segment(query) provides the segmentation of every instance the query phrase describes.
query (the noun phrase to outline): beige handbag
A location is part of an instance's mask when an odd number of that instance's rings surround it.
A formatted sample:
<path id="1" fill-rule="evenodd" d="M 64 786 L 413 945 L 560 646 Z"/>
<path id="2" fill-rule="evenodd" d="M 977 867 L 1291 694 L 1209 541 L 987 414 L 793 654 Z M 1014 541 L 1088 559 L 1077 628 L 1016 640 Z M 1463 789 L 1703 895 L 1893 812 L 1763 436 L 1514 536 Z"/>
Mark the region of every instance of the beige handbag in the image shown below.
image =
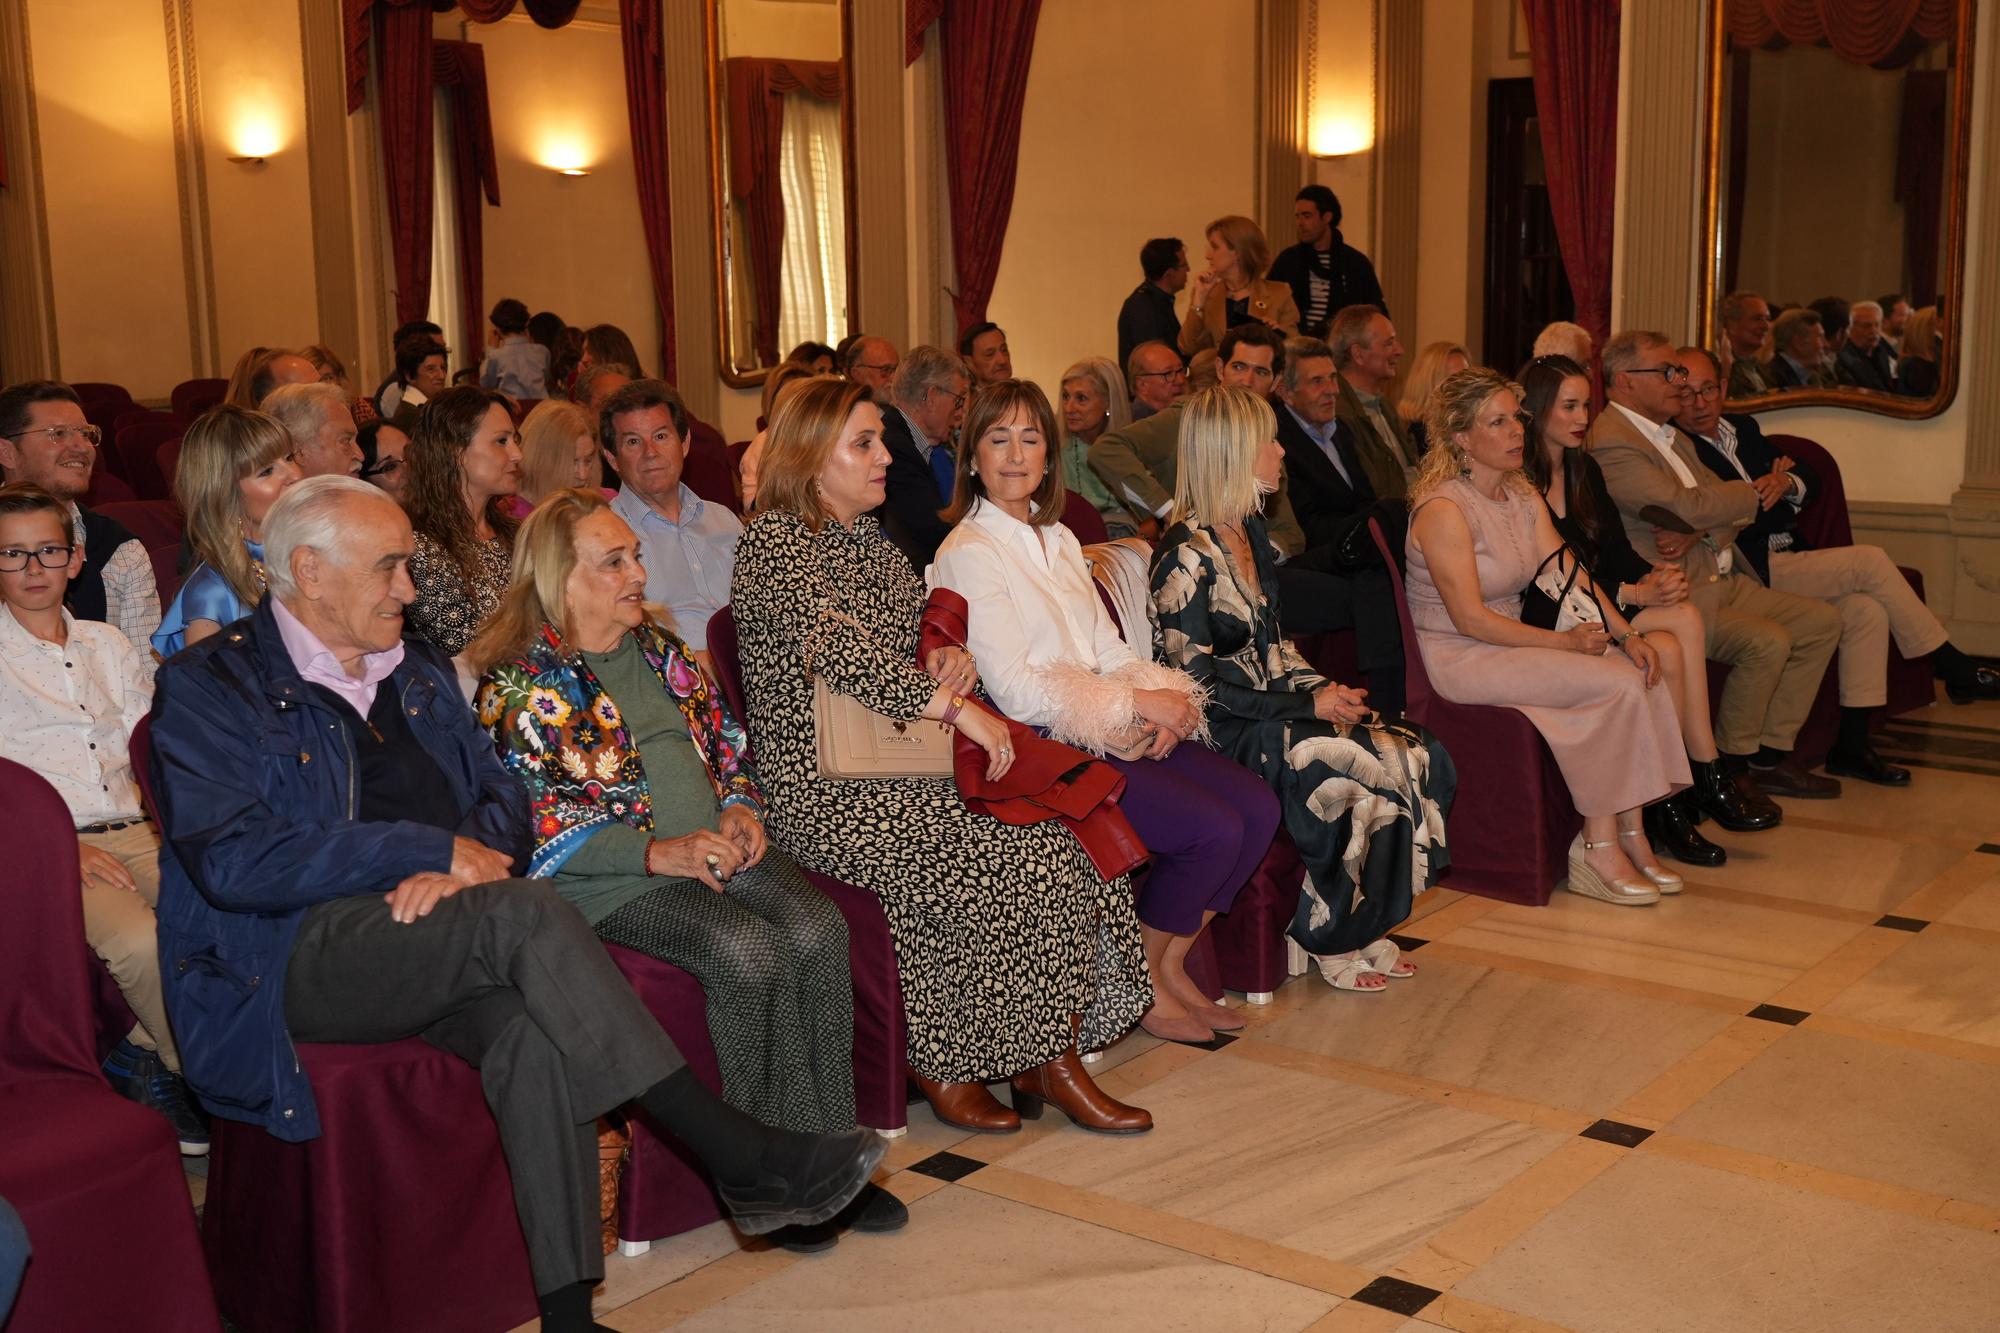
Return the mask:
<path id="1" fill-rule="evenodd" d="M 822 679 L 813 678 L 814 715 L 819 776 L 829 779 L 878 779 L 953 776 L 954 731 L 949 727 L 921 719 L 905 723 L 872 711 L 856 699 L 830 689 Z"/>

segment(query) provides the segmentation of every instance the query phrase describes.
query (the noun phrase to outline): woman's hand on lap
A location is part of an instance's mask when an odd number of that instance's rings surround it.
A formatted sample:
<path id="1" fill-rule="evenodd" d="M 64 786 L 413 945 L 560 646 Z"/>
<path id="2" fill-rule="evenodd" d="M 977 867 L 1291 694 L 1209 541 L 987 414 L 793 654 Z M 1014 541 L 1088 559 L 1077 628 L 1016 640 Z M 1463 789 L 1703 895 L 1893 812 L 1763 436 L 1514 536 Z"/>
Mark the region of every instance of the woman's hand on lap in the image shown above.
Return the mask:
<path id="1" fill-rule="evenodd" d="M 758 864 L 765 852 L 768 842 L 762 820 L 742 805 L 733 805 L 722 809 L 719 821 L 721 832 L 741 850 L 744 856 L 743 867 L 747 868 Z"/>
<path id="2" fill-rule="evenodd" d="M 695 879 L 718 892 L 723 891 L 727 880 L 746 864 L 744 851 L 735 841 L 719 832 L 701 829 L 674 839 L 655 839 L 648 846 L 644 866 L 648 874 L 662 877 Z"/>
<path id="3" fill-rule="evenodd" d="M 984 709 L 968 703 L 960 712 L 955 721 L 956 729 L 986 752 L 988 760 L 985 776 L 988 781 L 996 781 L 1010 769 L 1015 758 L 1011 745 L 1010 734 L 1006 724 Z"/>

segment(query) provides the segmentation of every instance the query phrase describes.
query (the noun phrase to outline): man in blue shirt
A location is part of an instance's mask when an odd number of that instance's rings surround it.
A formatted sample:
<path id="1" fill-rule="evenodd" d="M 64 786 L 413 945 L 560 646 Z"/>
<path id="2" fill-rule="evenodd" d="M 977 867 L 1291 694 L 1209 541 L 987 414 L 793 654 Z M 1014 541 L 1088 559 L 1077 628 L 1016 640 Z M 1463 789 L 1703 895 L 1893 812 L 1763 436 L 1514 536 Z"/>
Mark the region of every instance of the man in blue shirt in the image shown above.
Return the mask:
<path id="1" fill-rule="evenodd" d="M 675 632 L 706 658 L 706 627 L 711 616 L 729 601 L 734 550 L 743 525 L 726 507 L 702 500 L 681 480 L 689 446 L 689 416 L 675 388 L 659 380 L 643 379 L 626 384 L 605 400 L 599 415 L 599 441 L 623 484 L 611 505 L 640 538 L 641 558 L 647 572 L 646 598 L 669 610 Z"/>

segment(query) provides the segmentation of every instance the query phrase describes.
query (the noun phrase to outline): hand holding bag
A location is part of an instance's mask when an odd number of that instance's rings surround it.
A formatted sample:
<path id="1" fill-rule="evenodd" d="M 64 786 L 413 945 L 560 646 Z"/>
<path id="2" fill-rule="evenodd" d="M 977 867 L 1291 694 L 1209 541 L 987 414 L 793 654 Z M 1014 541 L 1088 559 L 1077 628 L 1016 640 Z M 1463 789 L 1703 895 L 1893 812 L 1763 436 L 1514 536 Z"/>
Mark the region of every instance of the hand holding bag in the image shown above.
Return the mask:
<path id="1" fill-rule="evenodd" d="M 1532 586 L 1548 597 L 1558 610 L 1554 630 L 1560 634 L 1581 624 L 1605 624 L 1604 614 L 1591 584 L 1583 577 L 1582 562 L 1568 544 L 1556 548 L 1539 566 L 1532 581 Z"/>
<path id="2" fill-rule="evenodd" d="M 869 709 L 857 699 L 835 692 L 816 676 L 812 682 L 818 773 L 822 778 L 871 779 L 922 777 L 950 777 L 953 773 L 953 729 L 921 719 L 905 723 Z"/>

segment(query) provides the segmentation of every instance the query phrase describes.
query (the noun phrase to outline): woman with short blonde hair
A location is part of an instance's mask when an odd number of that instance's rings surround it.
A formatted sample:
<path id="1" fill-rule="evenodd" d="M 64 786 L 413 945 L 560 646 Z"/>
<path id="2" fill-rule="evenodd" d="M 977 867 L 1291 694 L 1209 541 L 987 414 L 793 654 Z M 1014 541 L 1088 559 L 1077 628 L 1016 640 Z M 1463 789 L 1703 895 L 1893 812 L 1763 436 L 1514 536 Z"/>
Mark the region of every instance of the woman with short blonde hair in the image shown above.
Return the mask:
<path id="1" fill-rule="evenodd" d="M 1265 278 L 1270 248 L 1262 230 L 1251 218 L 1230 214 L 1212 222 L 1207 229 L 1207 267 L 1191 281 L 1187 310 L 1178 339 L 1180 353 L 1189 359 L 1202 350 L 1216 347 L 1228 329 L 1256 320 L 1289 334 L 1297 334 L 1300 318 L 1290 284 Z"/>
<path id="2" fill-rule="evenodd" d="M 1309 667 L 1280 627 L 1276 550 L 1263 525 L 1259 502 L 1279 484 L 1283 454 L 1269 402 L 1245 388 L 1217 387 L 1191 395 L 1182 411 L 1174 511 L 1153 563 L 1151 583 L 1162 659 L 1187 673 L 1208 692 L 1206 721 L 1214 745 L 1260 777 L 1278 797 L 1284 826 L 1309 868 L 1291 938 L 1317 958 L 1324 978 L 1338 989 L 1369 993 L 1416 971 L 1385 935 L 1408 916 L 1415 895 L 1430 887 L 1447 863 L 1443 814 L 1455 789 L 1455 770 L 1442 746 L 1415 726 L 1385 724 L 1365 706 L 1366 692 L 1330 682 Z"/>
<path id="3" fill-rule="evenodd" d="M 964 700 L 979 679 L 973 657 L 949 645 L 917 659 L 925 588 L 870 513 L 885 502 L 889 452 L 882 438 L 882 413 L 861 383 L 814 378 L 778 401 L 770 427 L 755 514 L 737 543 L 732 586 L 745 694 L 774 837 L 807 867 L 867 889 L 881 900 L 894 939 L 909 1022 L 909 1064 L 915 1080 L 942 1121 L 973 1132 L 1012 1133 L 1050 1101 L 1085 1129 L 1132 1134 L 1151 1127 L 1148 1113 L 1110 1099 L 1090 1078 L 1078 1055 L 1120 1037 L 1153 1003 L 1128 878 L 1102 879 L 1072 833 L 1057 823 L 1008 824 L 970 808 L 949 776 L 843 780 L 822 775 L 815 688 L 853 700 L 909 731 L 942 722 L 985 751 L 987 781 L 1002 780 L 1015 763 L 1008 731 L 995 716 Z M 995 1099 L 985 1084 L 1012 1078 L 1014 1108 Z"/>
<path id="4" fill-rule="evenodd" d="M 1447 341 L 1437 341 L 1426 345 L 1420 350 L 1406 374 L 1397 408 L 1417 455 L 1421 457 L 1428 450 L 1428 437 L 1425 417 L 1429 403 L 1439 384 L 1447 377 L 1470 366 L 1470 358 L 1463 346 Z"/>
<path id="5" fill-rule="evenodd" d="M 589 414 L 579 405 L 562 399 L 546 399 L 536 405 L 521 423 L 520 437 L 522 477 L 519 491 L 509 507 L 516 517 L 525 517 L 541 500 L 557 490 L 575 487 L 598 489 L 602 471 L 600 447 Z"/>
<path id="6" fill-rule="evenodd" d="M 772 370 L 766 379 L 761 401 L 760 426 L 738 463 L 738 488 L 743 510 L 747 513 L 753 509 L 759 485 L 759 474 L 763 452 L 768 440 L 770 419 L 781 396 L 797 385 L 820 375 L 808 365 L 799 361 L 787 360 Z"/>
<path id="7" fill-rule="evenodd" d="M 175 498 L 185 516 L 186 545 L 198 562 L 165 611 L 151 643 L 164 659 L 256 609 L 266 590 L 261 541 L 261 523 L 282 492 L 301 478 L 293 457 L 293 440 L 282 424 L 268 414 L 224 403 L 199 416 L 183 438 L 174 481 Z"/>
<path id="8" fill-rule="evenodd" d="M 1140 520 L 1117 499 L 1109 485 L 1089 467 L 1088 450 L 1102 435 L 1123 430 L 1130 422 L 1130 401 L 1124 375 L 1112 360 L 1100 356 L 1081 359 L 1064 370 L 1059 382 L 1063 435 L 1059 467 L 1066 488 L 1084 497 L 1102 517 L 1113 539 L 1135 535 L 1140 531 Z"/>

